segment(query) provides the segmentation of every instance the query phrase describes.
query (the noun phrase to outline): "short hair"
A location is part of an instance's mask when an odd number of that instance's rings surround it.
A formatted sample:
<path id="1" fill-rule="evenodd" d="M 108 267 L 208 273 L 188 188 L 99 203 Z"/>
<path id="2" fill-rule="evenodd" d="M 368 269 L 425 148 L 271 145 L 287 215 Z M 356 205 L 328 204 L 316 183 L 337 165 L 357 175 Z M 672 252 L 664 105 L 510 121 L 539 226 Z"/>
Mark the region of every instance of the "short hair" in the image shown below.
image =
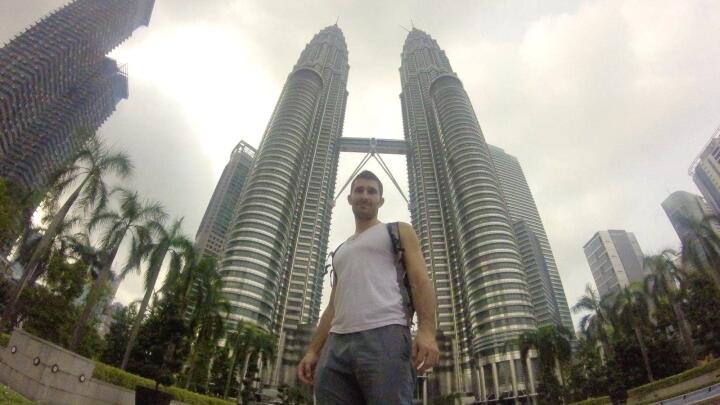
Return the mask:
<path id="1" fill-rule="evenodd" d="M 360 172 L 353 180 L 351 184 L 351 193 L 354 188 L 354 184 L 356 180 L 361 179 L 372 180 L 377 182 L 379 186 L 379 192 L 382 197 L 383 193 L 383 185 L 379 178 L 372 172 L 368 170 L 363 170 L 365 171 Z"/>

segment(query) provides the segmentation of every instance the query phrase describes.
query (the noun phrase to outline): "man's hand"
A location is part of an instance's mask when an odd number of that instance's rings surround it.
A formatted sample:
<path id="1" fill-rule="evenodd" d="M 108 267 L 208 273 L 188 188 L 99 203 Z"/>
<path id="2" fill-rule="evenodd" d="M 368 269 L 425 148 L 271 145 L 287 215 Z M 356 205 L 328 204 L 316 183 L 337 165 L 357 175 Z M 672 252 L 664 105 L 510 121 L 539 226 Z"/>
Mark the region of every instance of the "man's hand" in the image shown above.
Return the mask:
<path id="1" fill-rule="evenodd" d="M 414 340 L 412 346 L 412 366 L 421 373 L 431 368 L 437 364 L 439 355 L 439 349 L 434 335 L 426 332 L 419 331 Z"/>
<path id="2" fill-rule="evenodd" d="M 319 357 L 317 353 L 311 350 L 309 350 L 305 355 L 301 361 L 298 366 L 298 378 L 303 382 L 312 385 L 314 381 L 314 373 Z"/>

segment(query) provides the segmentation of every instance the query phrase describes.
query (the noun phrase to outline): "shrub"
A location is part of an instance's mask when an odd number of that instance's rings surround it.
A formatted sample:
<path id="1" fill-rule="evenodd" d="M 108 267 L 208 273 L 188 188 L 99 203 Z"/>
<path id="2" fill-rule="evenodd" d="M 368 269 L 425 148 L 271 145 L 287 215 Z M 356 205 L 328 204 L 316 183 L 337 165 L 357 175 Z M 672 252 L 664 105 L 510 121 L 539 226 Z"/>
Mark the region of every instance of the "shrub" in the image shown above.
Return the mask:
<path id="1" fill-rule="evenodd" d="M 594 398 L 590 398 L 580 402 L 577 402 L 570 405 L 601 405 L 610 404 L 611 402 L 609 397 L 605 396 L 605 397 Z"/>
<path id="2" fill-rule="evenodd" d="M 9 343 L 10 339 L 10 335 L 5 333 L 0 333 L 0 346 L 3 347 L 7 347 L 7 346 Z"/>
<path id="3" fill-rule="evenodd" d="M 675 385 L 713 371 L 720 369 L 720 358 L 698 367 L 693 368 L 681 373 L 632 389 L 628 391 L 629 396 L 636 398 L 645 396 L 655 391 Z"/>
<path id="4" fill-rule="evenodd" d="M 93 374 L 93 378 L 132 390 L 138 385 L 155 389 L 155 382 L 149 379 L 141 377 L 107 365 L 102 363 L 96 362 L 96 366 Z M 172 395 L 175 400 L 192 405 L 235 405 L 232 402 L 199 394 L 176 387 L 159 386 L 160 391 L 166 392 Z"/>

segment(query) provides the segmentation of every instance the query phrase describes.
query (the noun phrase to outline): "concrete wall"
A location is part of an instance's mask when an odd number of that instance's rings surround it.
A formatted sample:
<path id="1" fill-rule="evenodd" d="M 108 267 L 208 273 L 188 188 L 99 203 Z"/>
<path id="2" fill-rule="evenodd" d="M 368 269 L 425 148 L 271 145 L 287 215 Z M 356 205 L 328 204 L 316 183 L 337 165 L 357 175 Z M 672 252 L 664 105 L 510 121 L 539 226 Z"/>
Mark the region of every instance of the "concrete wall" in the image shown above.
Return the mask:
<path id="1" fill-rule="evenodd" d="M 92 379 L 92 374 L 95 366 L 93 361 L 29 334 L 21 330 L 14 330 L 8 346 L 0 351 L 0 381 L 25 397 L 40 404 L 47 404 L 110 405 L 108 404 L 134 405 L 134 391 Z"/>

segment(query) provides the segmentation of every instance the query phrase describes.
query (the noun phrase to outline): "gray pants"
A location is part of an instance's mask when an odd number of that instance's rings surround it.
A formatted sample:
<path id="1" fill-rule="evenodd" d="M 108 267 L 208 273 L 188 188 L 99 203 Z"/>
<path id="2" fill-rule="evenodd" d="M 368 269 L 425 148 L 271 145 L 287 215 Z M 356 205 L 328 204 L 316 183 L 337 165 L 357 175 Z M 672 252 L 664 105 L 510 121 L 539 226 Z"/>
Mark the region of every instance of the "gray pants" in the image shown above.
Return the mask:
<path id="1" fill-rule="evenodd" d="M 354 333 L 344 334 L 330 333 L 324 346 L 315 371 L 314 393 L 318 405 L 343 404 L 366 404 L 371 405 L 390 404 L 411 405 L 416 375 L 410 361 L 411 337 L 408 326 L 390 325 L 383 327 Z"/>

